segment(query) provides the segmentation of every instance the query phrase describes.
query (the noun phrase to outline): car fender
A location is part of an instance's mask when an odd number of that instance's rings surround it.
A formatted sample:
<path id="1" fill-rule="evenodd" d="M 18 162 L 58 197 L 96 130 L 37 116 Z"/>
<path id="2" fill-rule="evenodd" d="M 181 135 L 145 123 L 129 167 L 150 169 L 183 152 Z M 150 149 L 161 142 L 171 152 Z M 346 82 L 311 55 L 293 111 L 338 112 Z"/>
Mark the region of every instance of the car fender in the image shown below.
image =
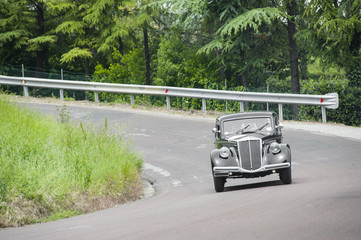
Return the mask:
<path id="1" fill-rule="evenodd" d="M 232 147 L 230 148 L 229 148 L 231 153 L 229 157 L 228 158 L 224 158 L 220 157 L 220 150 L 218 149 L 213 150 L 210 155 L 211 163 L 212 163 L 212 167 L 217 167 L 230 166 L 239 167 L 236 150 Z"/>
<path id="2" fill-rule="evenodd" d="M 275 154 L 270 151 L 267 151 L 266 154 L 266 165 L 272 164 L 276 164 L 288 162 L 291 163 L 291 150 L 289 145 L 287 144 L 280 144 L 280 148 L 281 150 L 279 153 Z"/>

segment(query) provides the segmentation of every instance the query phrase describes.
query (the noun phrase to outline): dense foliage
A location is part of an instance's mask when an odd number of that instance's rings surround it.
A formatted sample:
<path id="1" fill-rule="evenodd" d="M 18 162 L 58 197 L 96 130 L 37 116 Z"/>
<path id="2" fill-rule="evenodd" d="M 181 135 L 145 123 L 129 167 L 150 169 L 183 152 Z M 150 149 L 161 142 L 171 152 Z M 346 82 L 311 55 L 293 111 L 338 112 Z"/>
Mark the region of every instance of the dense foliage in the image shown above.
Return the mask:
<path id="1" fill-rule="evenodd" d="M 1 94 L 0 99 L 0 227 L 17 226 L 42 221 L 55 219 L 93 211 L 138 198 L 142 195 L 142 182 L 139 174 L 142 167 L 142 160 L 130 147 L 125 139 L 120 136 L 108 133 L 106 121 L 103 130 L 96 131 L 90 126 L 70 124 L 69 113 L 66 106 L 58 106 L 59 122 L 52 118 L 41 115 L 9 102 Z"/>
<path id="2" fill-rule="evenodd" d="M 332 92 L 337 92 L 339 95 L 339 108 L 336 110 L 329 109 L 327 115 L 328 121 L 343 123 L 347 125 L 361 126 L 361 88 L 353 87 L 348 87 L 347 80 L 336 75 L 332 75 L 334 76 L 329 76 L 329 79 L 323 79 L 311 80 L 305 84 L 303 89 L 303 93 L 308 94 L 326 94 Z M 300 113 L 301 119 L 308 120 L 317 120 L 321 119 L 321 109 L 318 107 L 305 106 L 301 106 Z"/>
<path id="3" fill-rule="evenodd" d="M 320 91 L 312 92 L 312 84 L 319 86 L 338 81 L 333 69 L 337 69 L 344 80 L 342 89 L 336 89 L 341 97 L 349 95 L 341 91 L 351 92 L 353 88 L 361 87 L 361 0 L 342 0 L 338 1 L 320 0 L 268 0 L 256 1 L 234 0 L 96 0 L 85 1 L 55 0 L 44 1 L 14 0 L 0 0 L 0 65 L 9 67 L 23 64 L 28 68 L 36 68 L 38 77 L 46 69 L 64 69 L 68 71 L 83 72 L 86 80 L 122 83 L 163 85 L 217 89 L 241 89 L 247 91 L 265 91 L 267 83 L 272 92 L 306 93 L 315 94 Z M 299 114 L 298 106 L 293 106 L 290 115 L 284 115 L 290 119 L 317 119 L 311 112 Z M 199 100 L 178 99 L 172 104 L 186 108 L 199 109 Z M 114 101 L 124 101 L 130 97 L 101 94 L 101 100 Z M 219 109 L 226 104 L 221 102 L 213 102 L 212 109 Z M 348 124 L 358 125 L 357 121 L 350 122 L 331 117 L 332 120 Z M 152 104 L 160 104 L 160 99 L 151 97 L 146 100 Z M 262 107 L 249 104 L 249 109 L 254 110 Z M 36 96 L 49 94 L 36 90 Z M 311 70 L 315 65 L 319 68 L 316 72 Z M 85 98 L 92 96 L 85 93 Z"/>

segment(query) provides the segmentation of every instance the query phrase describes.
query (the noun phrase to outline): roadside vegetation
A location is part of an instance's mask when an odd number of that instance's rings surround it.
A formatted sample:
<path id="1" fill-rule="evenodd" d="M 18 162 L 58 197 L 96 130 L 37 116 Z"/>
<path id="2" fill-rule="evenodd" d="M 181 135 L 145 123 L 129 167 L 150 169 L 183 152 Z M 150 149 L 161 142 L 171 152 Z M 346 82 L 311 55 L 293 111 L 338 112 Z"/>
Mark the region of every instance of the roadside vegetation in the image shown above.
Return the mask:
<path id="1" fill-rule="evenodd" d="M 82 1 L 60 0 L 13 0 L 0 2 L 0 75 L 34 77 L 127 84 L 154 85 L 224 90 L 302 94 L 321 94 L 336 92 L 340 95 L 340 107 L 335 110 L 327 110 L 327 121 L 356 126 L 361 126 L 361 64 L 361 0 L 309 0 L 305 1 L 287 0 L 264 0 L 260 1 L 232 0 L 119 0 L 89 0 L 86 5 Z M 289 120 L 319 120 L 321 116 L 320 108 L 285 105 L 283 109 L 283 118 Z M 171 107 L 189 110 L 201 110 L 201 99 L 171 98 Z M 234 112 L 239 110 L 239 103 L 208 100 L 206 109 Z M 165 100 L 159 97 L 137 96 L 135 102 L 140 105 L 165 106 Z M 86 100 L 95 100 L 91 92 L 66 90 L 65 99 Z M 101 92 L 98 99 L 103 102 L 129 102 L 129 96 Z M 59 97 L 59 90 L 30 88 L 28 93 L 32 96 Z M 266 104 L 245 103 L 245 111 L 266 110 Z M 23 89 L 18 86 L 1 86 L 3 91 L 23 95 Z M 278 110 L 275 104 L 270 110 Z"/>
<path id="2" fill-rule="evenodd" d="M 69 123 L 69 113 L 64 105 L 58 107 L 59 115 L 58 120 L 24 108 L 10 102 L 0 95 L 0 227 L 7 227 L 18 226 L 62 218 L 103 209 L 140 198 L 143 192 L 143 188 L 140 173 L 143 162 L 140 156 L 132 150 L 127 140 L 120 135 L 108 133 L 106 120 L 103 128 L 96 130 L 91 126 L 85 126 L 80 123 Z"/>

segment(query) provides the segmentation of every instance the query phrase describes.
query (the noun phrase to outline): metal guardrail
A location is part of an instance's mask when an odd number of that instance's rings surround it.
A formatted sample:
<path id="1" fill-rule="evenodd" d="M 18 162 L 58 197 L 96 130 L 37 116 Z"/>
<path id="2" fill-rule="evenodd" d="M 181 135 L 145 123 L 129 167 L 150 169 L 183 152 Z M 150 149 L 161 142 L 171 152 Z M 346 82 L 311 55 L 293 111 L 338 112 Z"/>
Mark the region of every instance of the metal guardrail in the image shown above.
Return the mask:
<path id="1" fill-rule="evenodd" d="M 274 103 L 279 105 L 279 118 L 283 121 L 283 115 L 282 104 L 295 104 L 320 106 L 322 111 L 322 121 L 326 123 L 326 108 L 337 109 L 339 104 L 338 93 L 331 93 L 324 95 L 287 94 L 273 93 L 240 92 L 236 91 L 213 90 L 156 86 L 140 85 L 118 84 L 91 82 L 86 82 L 63 80 L 57 80 L 37 78 L 21 77 L 13 77 L 0 75 L 0 84 L 5 85 L 15 85 L 24 87 L 24 93 L 25 97 L 29 97 L 28 87 L 60 89 L 60 98 L 64 100 L 63 89 L 85 91 L 91 91 L 95 93 L 95 101 L 99 103 L 98 92 L 105 92 L 131 94 L 131 104 L 134 104 L 134 95 L 157 95 L 166 97 L 167 109 L 170 110 L 170 97 L 186 97 L 202 99 L 202 109 L 205 114 L 206 110 L 206 99 L 210 99 L 236 101 L 240 102 L 240 111 L 244 112 L 244 102 Z"/>

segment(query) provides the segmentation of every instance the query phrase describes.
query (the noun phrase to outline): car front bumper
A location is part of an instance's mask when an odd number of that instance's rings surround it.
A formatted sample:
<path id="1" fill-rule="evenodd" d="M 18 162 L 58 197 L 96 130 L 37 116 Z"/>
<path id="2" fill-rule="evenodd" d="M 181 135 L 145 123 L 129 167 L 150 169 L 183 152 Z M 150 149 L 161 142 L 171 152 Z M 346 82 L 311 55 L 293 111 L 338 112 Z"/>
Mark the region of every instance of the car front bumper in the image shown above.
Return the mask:
<path id="1" fill-rule="evenodd" d="M 286 163 L 282 163 L 267 165 L 265 165 L 258 169 L 254 170 L 247 170 L 240 167 L 229 166 L 228 168 L 227 166 L 215 167 L 213 169 L 213 173 L 215 177 L 222 176 L 226 176 L 224 177 L 231 176 L 235 173 L 240 173 L 251 174 L 269 171 L 290 167 L 292 165 L 288 162 L 284 162 Z"/>

